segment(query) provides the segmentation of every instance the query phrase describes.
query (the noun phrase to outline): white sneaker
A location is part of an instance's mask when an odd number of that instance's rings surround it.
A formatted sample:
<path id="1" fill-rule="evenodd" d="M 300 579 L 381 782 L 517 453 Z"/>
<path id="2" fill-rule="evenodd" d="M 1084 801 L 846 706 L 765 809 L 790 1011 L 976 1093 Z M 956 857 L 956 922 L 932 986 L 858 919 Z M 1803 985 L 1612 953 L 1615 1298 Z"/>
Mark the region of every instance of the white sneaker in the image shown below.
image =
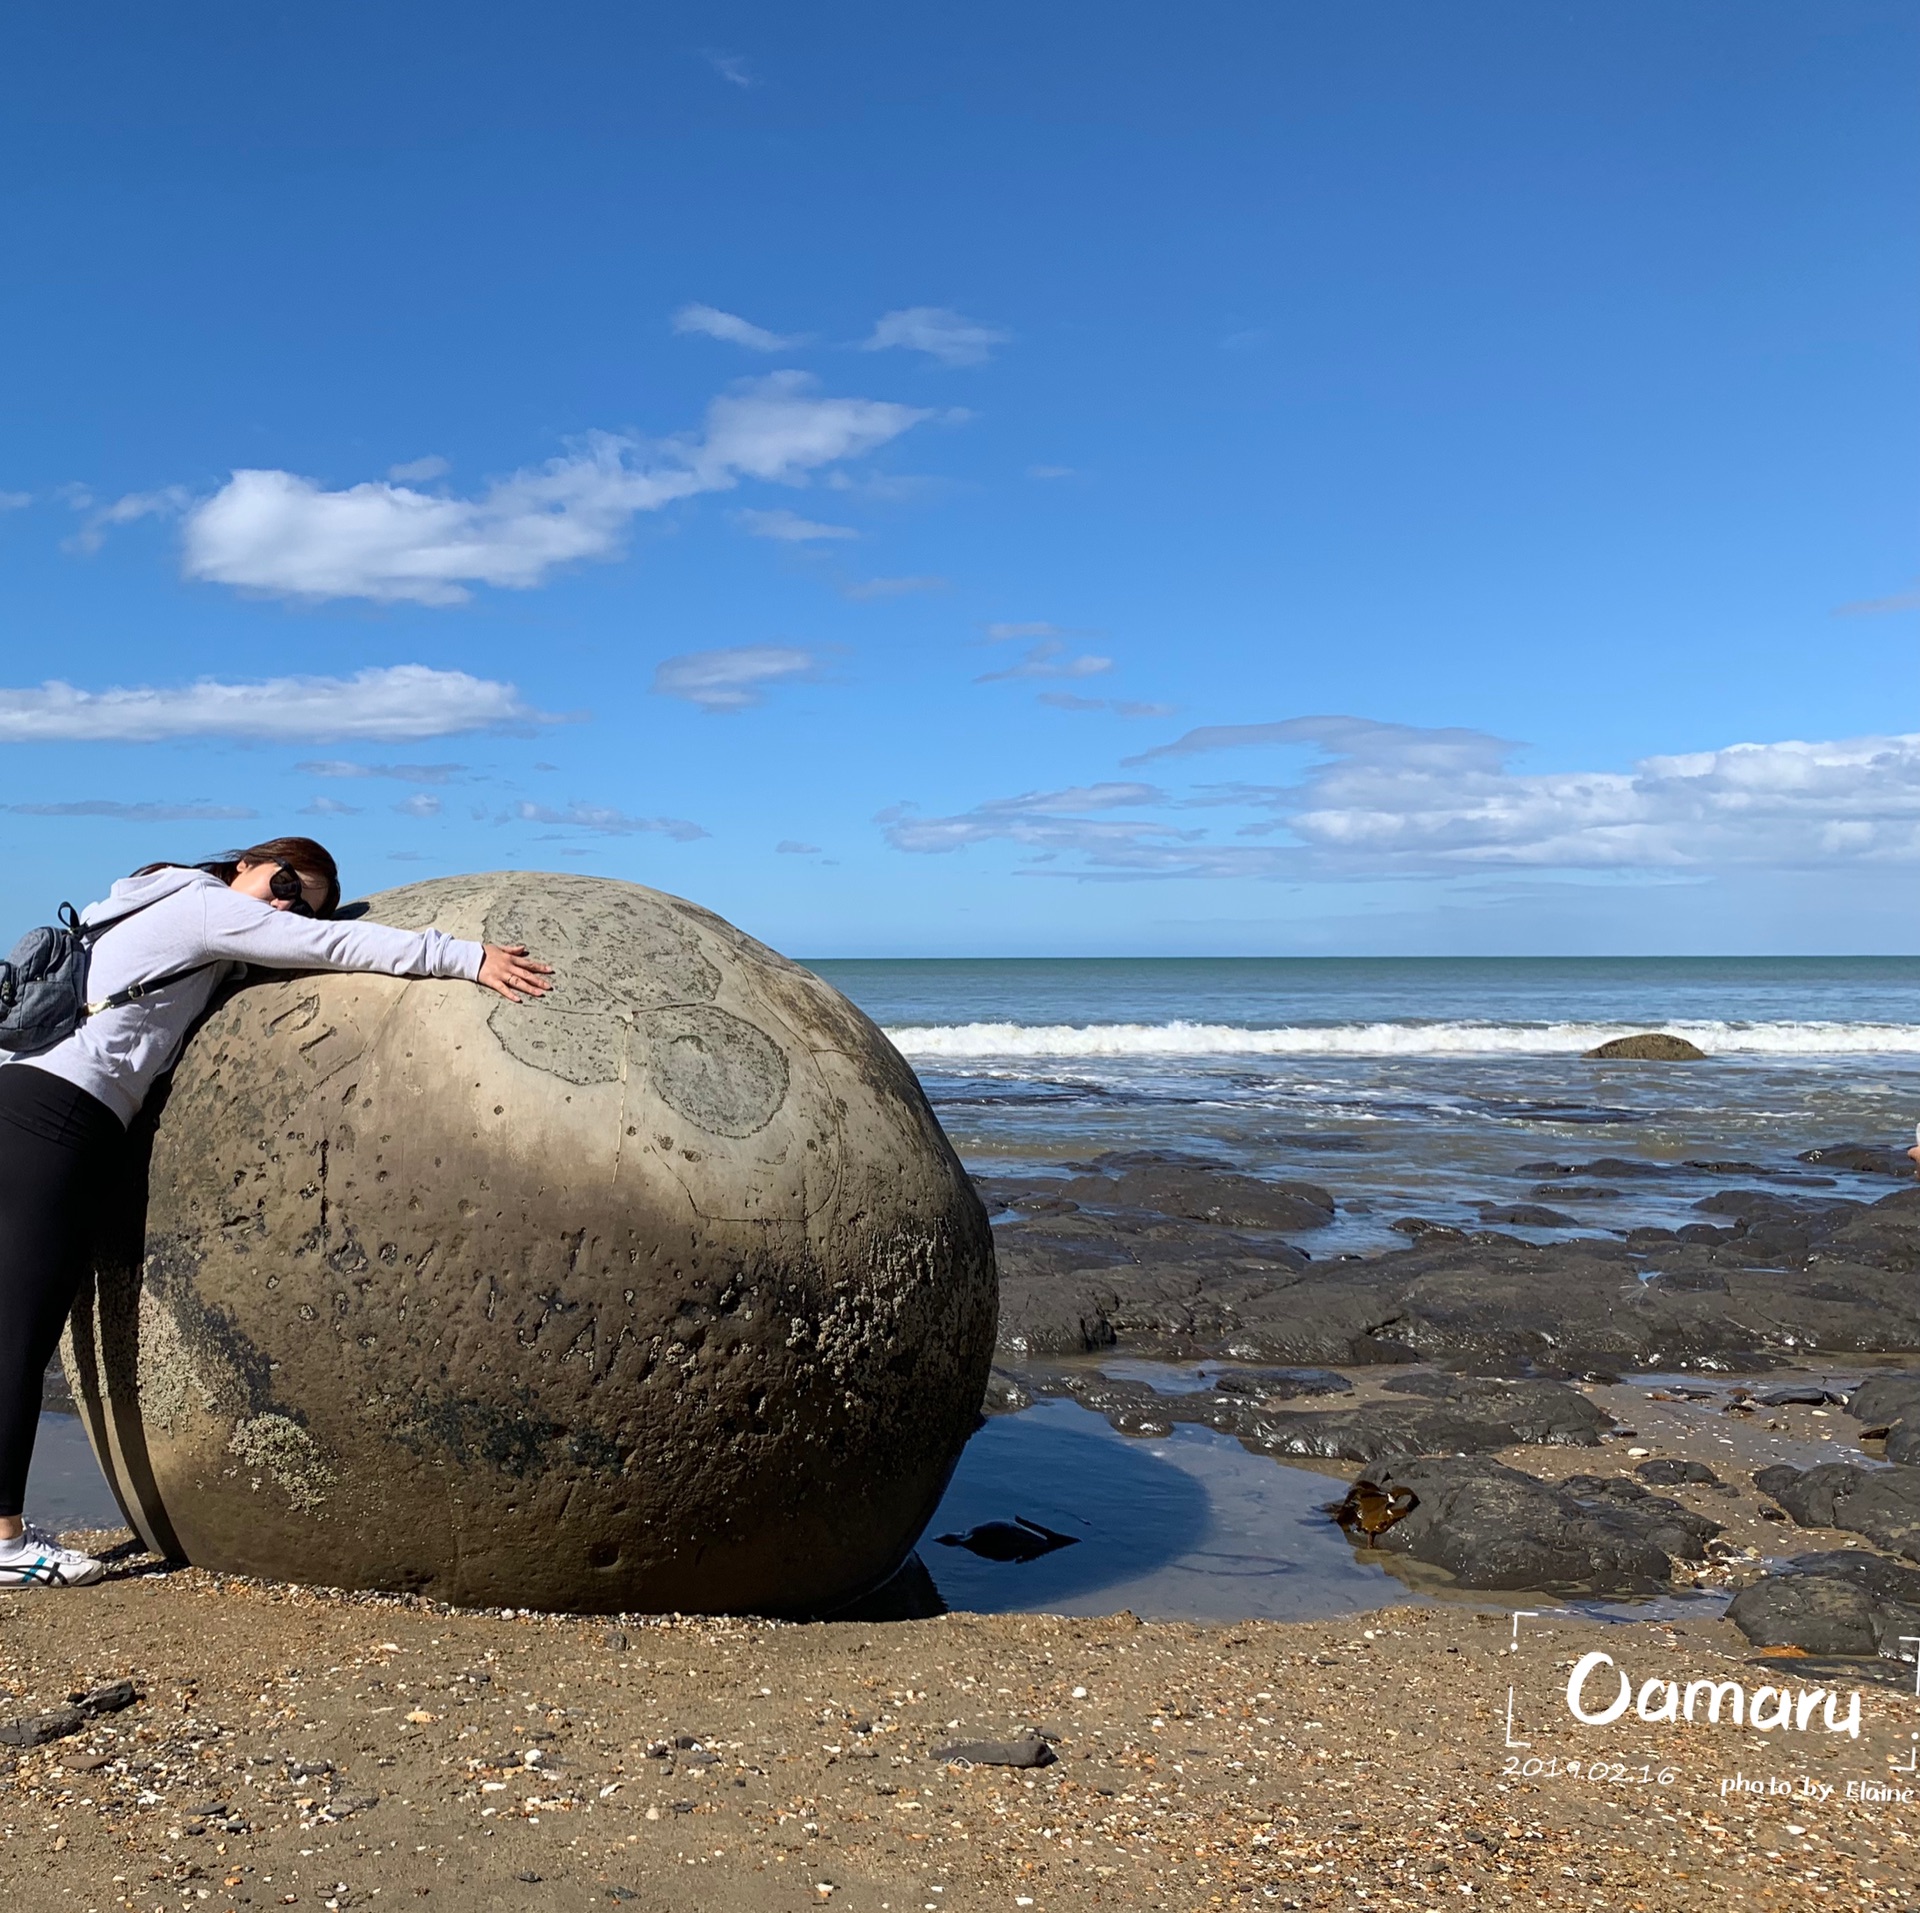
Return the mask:
<path id="1" fill-rule="evenodd" d="M 29 1523 L 19 1537 L 0 1540 L 0 1589 L 34 1586 L 57 1588 L 84 1586 L 99 1581 L 105 1572 L 104 1563 L 79 1551 L 60 1546 L 51 1534 Z"/>

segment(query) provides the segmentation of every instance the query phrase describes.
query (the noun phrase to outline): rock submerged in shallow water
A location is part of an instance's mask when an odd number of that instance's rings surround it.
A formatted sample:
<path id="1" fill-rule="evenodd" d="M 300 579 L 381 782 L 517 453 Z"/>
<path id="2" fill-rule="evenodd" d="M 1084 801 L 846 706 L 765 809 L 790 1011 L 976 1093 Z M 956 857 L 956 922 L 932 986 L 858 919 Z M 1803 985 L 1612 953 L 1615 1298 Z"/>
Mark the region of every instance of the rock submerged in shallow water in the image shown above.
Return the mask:
<path id="1" fill-rule="evenodd" d="M 1611 1040 L 1583 1053 L 1583 1060 L 1625 1060 L 1684 1061 L 1707 1060 L 1706 1053 L 1687 1040 L 1665 1033 L 1638 1034 Z"/>
<path id="2" fill-rule="evenodd" d="M 909 1070 L 875 1026 L 819 979 L 691 904 L 623 882 L 515 873 L 428 882 L 372 900 L 375 919 L 530 947 L 558 966 L 558 988 L 543 1003 L 514 1006 L 464 983 L 340 975 L 279 976 L 237 991 L 198 1029 L 152 1122 L 150 1192 L 77 1311 L 68 1369 L 97 1450 L 142 1535 L 168 1553 L 211 1567 L 329 1585 L 414 1590 L 456 1603 L 554 1609 L 820 1612 L 859 1595 L 898 1567 L 935 1505 L 982 1402 L 995 1326 L 995 1261 L 986 1216 Z"/>

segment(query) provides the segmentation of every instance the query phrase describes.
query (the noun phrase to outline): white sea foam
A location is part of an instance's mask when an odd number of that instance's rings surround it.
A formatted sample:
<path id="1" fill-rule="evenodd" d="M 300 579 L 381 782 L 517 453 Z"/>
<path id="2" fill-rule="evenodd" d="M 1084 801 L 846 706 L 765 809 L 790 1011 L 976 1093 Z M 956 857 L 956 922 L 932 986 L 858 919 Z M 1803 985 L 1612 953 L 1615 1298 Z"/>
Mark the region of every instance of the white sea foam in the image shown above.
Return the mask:
<path id="1" fill-rule="evenodd" d="M 927 1059 L 1196 1057 L 1205 1056 L 1391 1057 L 1578 1054 L 1610 1040 L 1656 1027 L 1645 1024 L 1558 1023 L 1538 1024 L 1459 1021 L 1381 1022 L 1264 1028 L 1174 1021 L 1160 1024 L 1023 1025 L 1005 1022 L 889 1028 L 887 1034 L 905 1056 Z M 1728 1022 L 1684 1021 L 1656 1026 L 1691 1041 L 1710 1055 L 1803 1057 L 1862 1054 L 1920 1054 L 1920 1024 L 1819 1021 Z"/>

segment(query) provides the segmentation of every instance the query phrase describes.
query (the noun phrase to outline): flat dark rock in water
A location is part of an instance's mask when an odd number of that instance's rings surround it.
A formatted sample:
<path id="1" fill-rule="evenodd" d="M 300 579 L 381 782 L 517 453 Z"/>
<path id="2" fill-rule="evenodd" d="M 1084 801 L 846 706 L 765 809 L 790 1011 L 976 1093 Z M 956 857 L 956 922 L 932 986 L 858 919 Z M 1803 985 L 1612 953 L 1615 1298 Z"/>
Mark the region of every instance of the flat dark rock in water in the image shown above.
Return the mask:
<path id="1" fill-rule="evenodd" d="M 1867 1203 L 1775 1189 L 1730 1189 L 1706 1200 L 1707 1217 L 1678 1229 L 1635 1228 L 1626 1241 L 1594 1235 L 1546 1242 L 1431 1225 L 1405 1248 L 1360 1259 L 1311 1259 L 1297 1247 L 1211 1224 L 1071 1215 L 998 1228 L 1001 1346 L 1022 1357 L 1121 1349 L 1170 1359 L 1225 1358 L 1250 1364 L 1351 1366 L 1421 1360 L 1486 1369 L 1571 1374 L 1711 1366 L 1748 1372 L 1804 1362 L 1807 1348 L 1863 1354 L 1920 1350 L 1920 1186 Z"/>
<path id="2" fill-rule="evenodd" d="M 1762 1406 L 1773 1407 L 1802 1405 L 1811 1406 L 1844 1405 L 1848 1398 L 1844 1392 L 1813 1384 L 1796 1384 L 1761 1388 L 1754 1393 L 1753 1399 Z"/>
<path id="3" fill-rule="evenodd" d="M 1520 1444 L 1593 1446 L 1613 1423 L 1611 1416 L 1577 1391 L 1554 1382 L 1503 1382 L 1460 1377 L 1407 1377 L 1428 1400 L 1375 1402 L 1332 1410 L 1277 1414 L 1263 1419 L 1254 1433 L 1259 1445 L 1275 1453 L 1365 1461 L 1387 1456 L 1484 1452 Z"/>
<path id="4" fill-rule="evenodd" d="M 1311 1230 L 1326 1226 L 1334 1217 L 1334 1199 L 1326 1190 L 1309 1183 L 1268 1181 L 1218 1165 L 1161 1152 L 1123 1152 L 1097 1158 L 1093 1166 L 1101 1173 L 1071 1179 L 1058 1191 L 1062 1197 L 1084 1206 L 1149 1212 L 1174 1219 L 1265 1231 Z"/>
<path id="5" fill-rule="evenodd" d="M 1027 1562 L 1076 1543 L 1079 1537 L 1063 1535 L 1025 1517 L 1017 1517 L 1012 1521 L 994 1521 L 980 1524 L 962 1533 L 941 1535 L 935 1538 L 942 1545 L 961 1547 L 983 1558 L 1004 1563 Z"/>
<path id="6" fill-rule="evenodd" d="M 1891 1551 L 1920 1561 L 1920 1467 L 1898 1466 L 1871 1469 L 1848 1463 L 1823 1463 L 1802 1471 L 1783 1464 L 1759 1470 L 1753 1477 L 1756 1486 L 1775 1498 L 1799 1526 L 1839 1529 L 1859 1533 Z"/>
<path id="7" fill-rule="evenodd" d="M 1824 1168 L 1835 1168 L 1857 1173 L 1911 1181 L 1915 1175 L 1915 1166 L 1901 1149 L 1871 1143 L 1842 1143 L 1817 1147 L 1801 1153 L 1796 1160 Z"/>
<path id="8" fill-rule="evenodd" d="M 1018 1769 L 1040 1768 L 1053 1763 L 1057 1757 L 1047 1740 L 1037 1737 L 1025 1737 L 1008 1741 L 959 1741 L 931 1749 L 930 1757 L 935 1761 L 1000 1766 Z"/>
<path id="9" fill-rule="evenodd" d="M 1352 1392 L 1353 1382 L 1334 1371 L 1322 1368 L 1254 1368 L 1222 1370 L 1213 1376 L 1213 1388 L 1221 1394 L 1261 1401 Z"/>
<path id="10" fill-rule="evenodd" d="M 1901 1655 L 1912 1648 L 1900 1636 L 1920 1636 L 1920 1572 L 1858 1550 L 1799 1556 L 1735 1595 L 1726 1616 L 1756 1646 L 1793 1646 L 1812 1654 L 1855 1656 Z"/>
<path id="11" fill-rule="evenodd" d="M 1484 1205 L 1477 1211 L 1484 1224 L 1515 1227 L 1562 1228 L 1578 1226 L 1578 1219 L 1536 1202 L 1504 1205 Z"/>
<path id="12" fill-rule="evenodd" d="M 1370 1468 L 1368 1478 L 1382 1493 L 1407 1492 L 1415 1500 L 1411 1511 L 1371 1539 L 1380 1550 L 1402 1553 L 1445 1569 L 1464 1587 L 1583 1591 L 1594 1593 L 1649 1593 L 1670 1585 L 1670 1558 L 1701 1560 L 1718 1525 L 1627 1481 L 1582 1476 L 1558 1487 L 1480 1455 L 1395 1459 Z"/>
<path id="13" fill-rule="evenodd" d="M 1707 1060 L 1706 1053 L 1687 1040 L 1665 1033 L 1644 1033 L 1611 1040 L 1583 1053 L 1583 1060 L 1682 1061 Z"/>

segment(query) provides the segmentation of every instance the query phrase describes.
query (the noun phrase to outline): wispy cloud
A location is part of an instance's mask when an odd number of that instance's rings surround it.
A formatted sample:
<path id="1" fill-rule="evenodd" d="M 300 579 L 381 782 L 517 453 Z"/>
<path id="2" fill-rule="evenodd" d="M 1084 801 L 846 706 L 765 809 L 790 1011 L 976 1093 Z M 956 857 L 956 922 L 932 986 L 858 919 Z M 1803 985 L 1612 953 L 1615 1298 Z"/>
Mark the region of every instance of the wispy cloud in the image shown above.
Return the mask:
<path id="1" fill-rule="evenodd" d="M 1057 691 L 1038 693 L 1038 702 L 1062 710 L 1082 712 L 1107 712 L 1129 718 L 1156 718 L 1171 715 L 1175 707 L 1168 704 L 1111 699 L 1089 698 L 1071 693 Z"/>
<path id="2" fill-rule="evenodd" d="M 1920 585 L 1903 591 L 1879 598 L 1850 602 L 1837 607 L 1836 615 L 1851 616 L 1866 616 L 1920 610 Z"/>
<path id="3" fill-rule="evenodd" d="M 744 509 L 736 514 L 737 521 L 753 536 L 784 542 L 799 543 L 827 540 L 853 540 L 860 535 L 855 529 L 807 519 L 784 507 L 765 510 Z"/>
<path id="4" fill-rule="evenodd" d="M 701 303 L 691 303 L 680 308 L 673 314 L 672 323 L 675 333 L 702 335 L 759 352 L 770 353 L 786 350 L 803 342 L 799 336 L 779 334 L 757 325 L 738 315 Z"/>
<path id="5" fill-rule="evenodd" d="M 364 670 L 351 678 L 287 677 L 255 682 L 224 682 L 207 678 L 182 688 L 117 688 L 92 693 L 55 680 L 33 689 L 0 689 L 0 743 L 63 742 L 144 742 L 196 737 L 225 737 L 281 741 L 352 739 L 390 742 L 489 730 L 523 731 L 558 720 L 529 706 L 514 686 L 458 672 L 410 665 Z"/>
<path id="6" fill-rule="evenodd" d="M 672 817 L 634 817 L 614 808 L 575 803 L 559 809 L 522 800 L 509 815 L 520 821 L 572 828 L 580 828 L 613 835 L 656 833 L 684 842 L 708 837 L 711 833 L 694 822 Z"/>
<path id="7" fill-rule="evenodd" d="M 402 482 L 426 482 L 446 475 L 451 469 L 450 461 L 443 456 L 433 454 L 391 466 L 386 474 L 389 479 Z"/>
<path id="8" fill-rule="evenodd" d="M 456 780 L 466 773 L 468 767 L 458 763 L 410 764 L 406 763 L 366 764 L 342 760 L 305 760 L 293 766 L 299 773 L 330 779 L 387 779 L 419 784 L 442 785 Z"/>
<path id="9" fill-rule="evenodd" d="M 1165 823 L 1095 816 L 1086 813 L 1159 806 L 1167 802 L 1165 793 L 1147 784 L 1115 782 L 991 800 L 958 815 L 922 817 L 911 806 L 899 805 L 879 814 L 886 841 L 896 849 L 915 854 L 949 854 L 980 843 L 999 841 L 1051 856 L 1073 851 L 1107 865 L 1139 858 L 1160 859 L 1183 844 L 1199 842 L 1206 832 Z"/>
<path id="10" fill-rule="evenodd" d="M 1067 647 L 1059 638 L 1048 638 L 1030 646 L 1020 662 L 1001 670 L 980 675 L 975 681 L 981 683 L 1022 679 L 1045 678 L 1081 679 L 1106 672 L 1112 668 L 1112 659 L 1092 654 L 1067 656 Z"/>
<path id="11" fill-rule="evenodd" d="M 72 802 L 44 804 L 11 803 L 0 807 L 11 813 L 44 817 L 97 818 L 142 822 L 191 821 L 232 821 L 256 818 L 260 813 L 252 808 L 196 803 L 141 802 L 132 803 L 104 800 L 81 800 Z"/>
<path id="12" fill-rule="evenodd" d="M 242 470 L 186 516 L 183 569 L 190 578 L 307 599 L 359 598 L 446 606 L 467 600 L 474 584 L 521 590 L 538 585 L 559 565 L 616 556 L 631 518 L 696 494 L 733 489 L 746 479 L 796 484 L 823 467 L 873 451 L 931 414 L 885 401 L 821 396 L 809 374 L 787 371 L 746 381 L 711 402 L 701 434 L 648 449 L 620 436 L 594 435 L 578 450 L 497 482 L 471 499 L 425 492 L 391 481 L 370 481 L 333 491 L 283 469 Z"/>
<path id="13" fill-rule="evenodd" d="M 657 666 L 650 692 L 691 702 L 709 713 L 733 712 L 764 703 L 768 687 L 777 683 L 810 681 L 818 677 L 822 663 L 813 653 L 797 647 L 762 645 L 713 649 L 682 654 L 664 660 Z"/>
<path id="14" fill-rule="evenodd" d="M 1055 481 L 1079 476 L 1076 468 L 1062 465 L 1034 464 L 1027 467 L 1027 476 L 1031 479 L 1042 481 Z"/>
<path id="15" fill-rule="evenodd" d="M 0 491 L 0 512 L 8 512 L 24 509 L 34 503 L 34 495 L 27 491 Z"/>
<path id="16" fill-rule="evenodd" d="M 775 847 L 776 853 L 786 855 L 818 855 L 821 847 L 791 839 L 778 842 Z"/>
<path id="17" fill-rule="evenodd" d="M 950 580 L 937 574 L 893 577 L 880 577 L 849 582 L 841 586 L 841 595 L 854 601 L 871 601 L 924 592 L 935 592 L 950 589 Z"/>
<path id="18" fill-rule="evenodd" d="M 63 542 L 63 550 L 89 555 L 101 548 L 110 529 L 150 517 L 169 517 L 184 512 L 192 502 L 190 492 L 182 486 L 170 486 L 151 491 L 130 493 L 91 511 L 81 529 Z M 92 502 L 90 494 L 77 490 L 69 496 L 77 510 Z"/>
<path id="19" fill-rule="evenodd" d="M 701 56 L 714 72 L 729 83 L 744 90 L 754 88 L 758 83 L 756 77 L 751 73 L 742 57 L 718 49 L 701 49 Z"/>
<path id="20" fill-rule="evenodd" d="M 1065 628 L 1046 621 L 994 622 L 983 627 L 989 644 L 1019 640 L 1042 640 L 1063 638 L 1074 635 Z"/>
<path id="21" fill-rule="evenodd" d="M 361 814 L 362 808 L 322 794 L 302 808 L 299 814 L 321 816 L 345 816 Z"/>
<path id="22" fill-rule="evenodd" d="M 437 794 L 421 791 L 399 801 L 391 807 L 396 813 L 419 818 L 430 818 L 440 816 L 444 801 Z"/>
<path id="23" fill-rule="evenodd" d="M 982 364 L 991 357 L 993 348 L 1009 341 L 1012 335 L 1005 330 L 973 320 L 945 307 L 921 306 L 889 311 L 876 322 L 873 332 L 863 343 L 863 349 L 870 351 L 899 348 L 921 352 L 946 365 L 956 367 Z"/>

